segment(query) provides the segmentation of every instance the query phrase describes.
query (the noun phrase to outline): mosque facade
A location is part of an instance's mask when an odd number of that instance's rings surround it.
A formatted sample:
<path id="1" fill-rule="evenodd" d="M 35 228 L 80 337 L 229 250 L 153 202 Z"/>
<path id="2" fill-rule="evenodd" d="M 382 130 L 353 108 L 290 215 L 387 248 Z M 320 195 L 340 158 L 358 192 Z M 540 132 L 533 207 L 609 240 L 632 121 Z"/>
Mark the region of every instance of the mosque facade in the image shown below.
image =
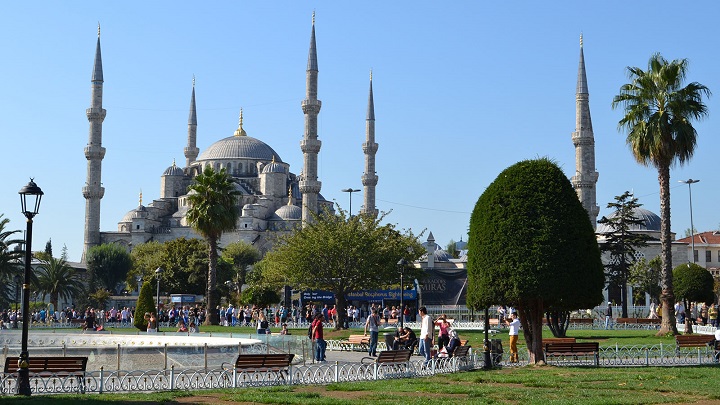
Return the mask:
<path id="1" fill-rule="evenodd" d="M 83 261 L 88 248 L 110 242 L 124 246 L 129 250 L 138 245 L 150 241 L 166 242 L 180 237 L 201 238 L 192 228 L 186 217 L 189 207 L 188 189 L 195 177 L 208 167 L 218 170 L 225 169 L 231 176 L 239 193 L 237 208 L 240 215 L 234 230 L 223 233 L 218 245 L 223 246 L 236 241 L 244 241 L 253 245 L 263 254 L 270 250 L 277 237 L 312 221 L 312 215 L 326 209 L 333 211 L 333 203 L 322 197 L 317 165 L 321 142 L 318 138 L 317 125 L 321 102 L 318 98 L 318 65 L 314 15 L 313 20 L 306 73 L 306 97 L 301 103 L 301 110 L 305 117 L 304 135 L 300 145 L 304 164 L 300 174 L 295 174 L 272 147 L 259 139 L 249 136 L 243 128 L 243 115 L 241 109 L 238 127 L 232 135 L 217 141 L 201 152 L 197 146 L 197 117 L 194 80 L 190 101 L 187 141 L 184 151 L 185 161 L 182 167 L 175 162 L 160 175 L 160 197 L 143 206 L 142 193 L 137 207 L 129 211 L 118 223 L 116 231 L 99 231 L 100 203 L 104 193 L 101 181 L 101 168 L 105 150 L 102 146 L 102 123 L 106 113 L 102 106 L 103 76 L 99 28 L 94 66 L 91 80 L 92 88 L 91 106 L 87 111 L 90 128 L 89 141 L 84 153 L 88 161 L 87 181 L 82 193 L 86 200 L 85 231 Z M 375 172 L 375 155 L 379 145 L 375 142 L 374 109 L 371 75 L 366 124 L 366 140 L 359 149 L 365 154 L 365 168 L 370 171 L 361 176 L 365 191 L 363 212 L 375 213 L 375 188 L 378 178 Z"/>

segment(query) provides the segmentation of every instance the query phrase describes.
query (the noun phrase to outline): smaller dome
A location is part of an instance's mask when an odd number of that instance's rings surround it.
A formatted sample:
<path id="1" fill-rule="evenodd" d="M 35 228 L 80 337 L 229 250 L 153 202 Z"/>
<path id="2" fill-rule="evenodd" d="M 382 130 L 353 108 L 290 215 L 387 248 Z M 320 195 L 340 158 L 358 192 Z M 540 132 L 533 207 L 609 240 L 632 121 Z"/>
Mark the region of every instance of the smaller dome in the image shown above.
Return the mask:
<path id="1" fill-rule="evenodd" d="M 280 218 L 284 220 L 298 220 L 302 219 L 302 209 L 295 205 L 284 205 L 274 212 Z"/>
<path id="2" fill-rule="evenodd" d="M 634 231 L 660 231 L 661 220 L 659 216 L 652 212 L 643 208 L 639 207 L 633 210 L 633 215 L 643 223 L 639 224 L 632 224 L 629 226 L 629 230 Z M 606 224 L 599 224 L 595 233 L 600 234 L 613 232 L 612 228 Z M 607 218 L 613 218 L 617 215 L 617 211 L 607 216 Z"/>
<path id="3" fill-rule="evenodd" d="M 285 168 L 282 164 L 276 163 L 273 158 L 273 161 L 270 163 L 264 166 L 262 173 L 280 173 L 285 174 L 286 172 Z"/>
<path id="4" fill-rule="evenodd" d="M 143 206 L 141 205 L 137 207 L 137 208 L 130 211 L 125 215 L 121 221 L 122 222 L 132 222 L 133 219 L 138 218 L 146 218 L 148 213 L 147 214 L 147 209 Z"/>
<path id="5" fill-rule="evenodd" d="M 163 176 L 182 176 L 184 175 L 184 171 L 180 168 L 176 166 L 175 162 L 173 162 L 173 165 L 169 167 L 164 171 Z"/>

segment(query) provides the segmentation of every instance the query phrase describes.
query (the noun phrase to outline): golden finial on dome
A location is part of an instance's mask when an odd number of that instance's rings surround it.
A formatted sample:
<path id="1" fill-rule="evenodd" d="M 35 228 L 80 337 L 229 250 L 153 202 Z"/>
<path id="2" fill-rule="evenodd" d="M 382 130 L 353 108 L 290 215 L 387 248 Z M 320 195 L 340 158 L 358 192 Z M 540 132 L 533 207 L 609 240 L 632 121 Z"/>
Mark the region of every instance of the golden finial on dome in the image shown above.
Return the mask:
<path id="1" fill-rule="evenodd" d="M 172 166 L 175 167 L 176 167 L 176 162 L 174 157 L 173 160 Z"/>
<path id="2" fill-rule="evenodd" d="M 238 129 L 235 131 L 234 136 L 248 136 L 243 128 L 243 110 L 242 108 L 240 109 L 239 124 Z"/>
<path id="3" fill-rule="evenodd" d="M 142 190 L 140 190 L 139 199 L 139 206 L 142 206 L 142 198 L 143 198 L 142 194 Z"/>
<path id="4" fill-rule="evenodd" d="M 274 156 L 273 154 L 271 163 L 274 164 L 275 162 L 275 154 Z"/>
<path id="5" fill-rule="evenodd" d="M 292 202 L 292 186 L 289 186 L 288 191 L 288 204 L 286 205 L 293 205 Z"/>

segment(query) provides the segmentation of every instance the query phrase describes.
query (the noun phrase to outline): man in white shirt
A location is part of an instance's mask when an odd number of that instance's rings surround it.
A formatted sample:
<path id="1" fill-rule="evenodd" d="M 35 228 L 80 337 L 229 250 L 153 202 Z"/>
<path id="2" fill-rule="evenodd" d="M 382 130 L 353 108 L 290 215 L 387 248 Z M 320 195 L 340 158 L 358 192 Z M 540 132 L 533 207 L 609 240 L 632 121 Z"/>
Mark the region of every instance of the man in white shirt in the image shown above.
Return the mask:
<path id="1" fill-rule="evenodd" d="M 520 326 L 520 321 L 518 318 L 516 313 L 511 313 L 510 319 L 506 321 L 509 327 L 510 358 L 510 363 L 518 363 L 518 351 L 517 344 Z"/>
<path id="2" fill-rule="evenodd" d="M 427 310 L 424 306 L 419 308 L 419 314 L 421 318 L 421 327 L 419 341 L 419 354 L 424 356 L 426 360 L 425 363 L 426 364 L 430 361 L 432 344 L 434 334 L 430 317 L 427 313 Z"/>

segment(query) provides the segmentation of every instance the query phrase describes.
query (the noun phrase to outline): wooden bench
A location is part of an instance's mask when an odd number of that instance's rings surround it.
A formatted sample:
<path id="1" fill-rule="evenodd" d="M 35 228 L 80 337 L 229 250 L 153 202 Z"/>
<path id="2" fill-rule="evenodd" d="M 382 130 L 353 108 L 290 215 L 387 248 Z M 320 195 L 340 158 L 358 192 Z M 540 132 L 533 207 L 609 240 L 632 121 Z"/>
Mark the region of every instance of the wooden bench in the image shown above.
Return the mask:
<path id="1" fill-rule="evenodd" d="M 471 347 L 472 346 L 463 345 L 456 347 L 453 351 L 451 357 L 463 358 L 467 358 L 469 354 L 469 349 L 470 351 Z"/>
<path id="2" fill-rule="evenodd" d="M 267 372 L 276 373 L 279 377 L 283 379 L 287 376 L 289 367 L 295 355 L 291 353 L 282 353 L 280 354 L 239 354 L 234 365 L 234 370 L 242 372 Z M 222 368 L 227 369 L 224 364 Z"/>
<path id="3" fill-rule="evenodd" d="M 358 346 L 362 351 L 367 350 L 370 340 L 370 336 L 360 335 L 350 335 L 347 339 L 340 341 L 341 349 L 345 350 L 354 351 Z"/>
<path id="4" fill-rule="evenodd" d="M 88 357 L 51 357 L 31 356 L 28 360 L 28 368 L 29 372 L 42 377 L 76 377 L 78 384 L 79 391 L 84 394 L 85 388 L 84 380 Z M 4 372 L 7 375 L 17 376 L 19 357 L 6 357 Z"/>
<path id="5" fill-rule="evenodd" d="M 542 340 L 543 344 L 553 343 L 576 343 L 576 338 L 570 337 L 566 337 L 562 338 L 543 338 Z"/>
<path id="6" fill-rule="evenodd" d="M 590 318 L 571 318 L 569 321 L 570 324 L 574 324 L 572 323 L 579 324 L 590 324 L 592 325 L 594 321 L 594 319 Z"/>
<path id="7" fill-rule="evenodd" d="M 682 347 L 702 347 L 710 345 L 715 339 L 713 335 L 691 334 L 689 335 L 676 335 L 675 338 L 678 352 Z"/>
<path id="8" fill-rule="evenodd" d="M 543 344 L 546 362 L 547 362 L 548 357 L 572 357 L 574 360 L 581 356 L 588 357 L 592 356 L 595 366 L 599 366 L 599 342 L 585 342 L 579 343 L 545 343 Z"/>
<path id="9" fill-rule="evenodd" d="M 365 357 L 361 359 L 361 364 L 370 364 L 374 363 L 386 365 L 387 364 L 405 363 L 409 362 L 412 352 L 408 350 L 387 350 L 379 353 L 378 357 Z M 370 360 L 369 362 L 365 360 Z"/>

